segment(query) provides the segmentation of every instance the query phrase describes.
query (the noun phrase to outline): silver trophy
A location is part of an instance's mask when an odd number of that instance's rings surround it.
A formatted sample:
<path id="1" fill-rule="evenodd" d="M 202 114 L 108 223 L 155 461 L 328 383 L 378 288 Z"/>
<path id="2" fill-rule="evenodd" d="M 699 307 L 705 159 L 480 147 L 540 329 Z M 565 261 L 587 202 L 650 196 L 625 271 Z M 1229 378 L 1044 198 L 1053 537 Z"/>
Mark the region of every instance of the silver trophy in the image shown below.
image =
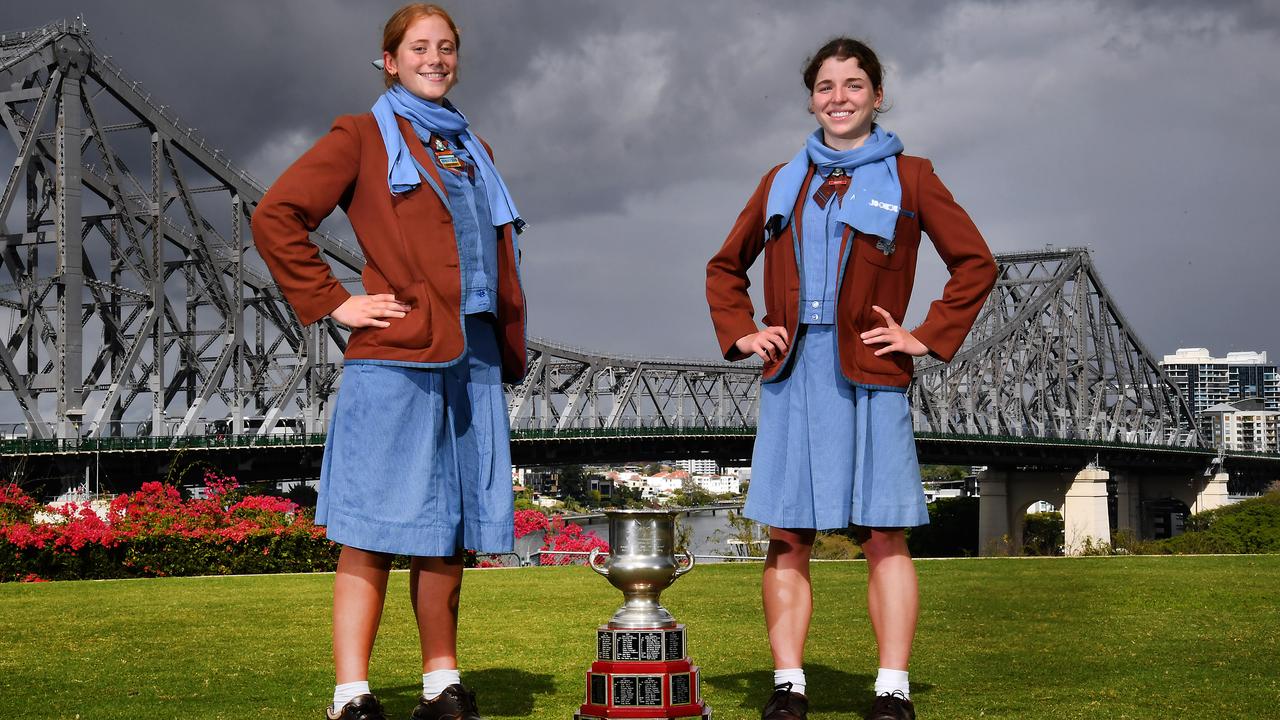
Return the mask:
<path id="1" fill-rule="evenodd" d="M 679 511 L 657 510 L 607 510 L 611 551 L 608 555 L 593 549 L 588 564 L 624 594 L 624 603 L 607 624 L 597 627 L 596 660 L 587 671 L 584 702 L 574 716 L 575 720 L 599 720 L 643 718 L 710 720 L 712 712 L 701 696 L 700 671 L 687 656 L 685 628 L 659 602 L 660 593 L 694 566 L 694 556 L 686 550 L 681 561 L 675 551 L 675 518 Z"/>
<path id="2" fill-rule="evenodd" d="M 606 555 L 594 548 L 590 554 L 588 564 L 624 594 L 624 605 L 611 617 L 609 628 L 670 628 L 676 625 L 674 617 L 659 602 L 660 593 L 679 577 L 692 569 L 695 563 L 694 556 L 686 550 L 683 554 L 683 562 L 677 558 L 675 551 L 675 518 L 679 510 L 608 510 L 610 553 Z"/>

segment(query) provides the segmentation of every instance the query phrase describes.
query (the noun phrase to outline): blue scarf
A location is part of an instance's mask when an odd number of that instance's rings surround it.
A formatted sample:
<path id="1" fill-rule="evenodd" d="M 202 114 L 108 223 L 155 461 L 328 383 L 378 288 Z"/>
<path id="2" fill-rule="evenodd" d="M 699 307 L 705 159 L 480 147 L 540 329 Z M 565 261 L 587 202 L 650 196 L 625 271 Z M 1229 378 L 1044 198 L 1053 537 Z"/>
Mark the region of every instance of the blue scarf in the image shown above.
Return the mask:
<path id="1" fill-rule="evenodd" d="M 850 172 L 852 182 L 836 212 L 836 219 L 857 231 L 881 237 L 887 253 L 892 252 L 894 233 L 901 202 L 901 189 L 896 156 L 904 151 L 902 141 L 893 133 L 873 125 L 871 134 L 860 147 L 847 151 L 836 151 L 823 144 L 821 127 L 809 136 L 803 149 L 775 175 L 769 193 L 766 208 L 766 229 L 772 224 L 779 234 L 789 223 L 810 163 L 821 169 L 843 168 Z"/>
<path id="2" fill-rule="evenodd" d="M 382 95 L 371 108 L 384 142 L 388 159 L 388 184 L 392 194 L 404 193 L 421 185 L 422 179 L 396 120 L 397 115 L 408 120 L 420 138 L 426 138 L 433 133 L 450 136 L 458 136 L 477 167 L 487 193 L 493 223 L 497 228 L 512 222 L 517 232 L 522 232 L 526 226 L 514 204 L 508 189 L 483 146 L 468 130 L 469 122 L 463 114 L 446 101 L 441 105 L 422 99 L 397 84 Z"/>

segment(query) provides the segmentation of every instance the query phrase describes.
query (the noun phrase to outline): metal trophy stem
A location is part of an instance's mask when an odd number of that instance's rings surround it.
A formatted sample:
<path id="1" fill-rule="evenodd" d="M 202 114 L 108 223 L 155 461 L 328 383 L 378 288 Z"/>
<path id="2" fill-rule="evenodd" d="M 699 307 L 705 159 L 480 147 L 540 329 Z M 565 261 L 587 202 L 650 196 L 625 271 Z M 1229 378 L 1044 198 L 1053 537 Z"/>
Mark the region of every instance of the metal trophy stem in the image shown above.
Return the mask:
<path id="1" fill-rule="evenodd" d="M 611 550 L 608 556 L 593 549 L 588 564 L 624 594 L 624 603 L 607 624 L 597 628 L 596 659 L 587 673 L 585 701 L 574 720 L 603 720 L 607 718 L 679 718 L 710 720 L 711 710 L 701 698 L 699 669 L 687 657 L 685 628 L 659 602 L 660 593 L 695 566 L 694 556 L 686 551 L 678 558 L 675 549 L 675 518 L 679 510 L 607 510 Z"/>

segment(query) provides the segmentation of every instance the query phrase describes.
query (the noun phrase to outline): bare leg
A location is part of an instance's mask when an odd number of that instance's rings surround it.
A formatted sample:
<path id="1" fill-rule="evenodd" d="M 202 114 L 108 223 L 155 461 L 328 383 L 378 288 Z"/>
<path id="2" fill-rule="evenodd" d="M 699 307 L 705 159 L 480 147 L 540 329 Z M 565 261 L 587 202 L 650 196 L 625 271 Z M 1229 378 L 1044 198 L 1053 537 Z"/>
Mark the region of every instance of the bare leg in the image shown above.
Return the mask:
<path id="1" fill-rule="evenodd" d="M 367 680 L 371 653 L 381 618 L 392 559 L 391 555 L 344 546 L 341 551 L 335 577 L 333 607 L 333 647 L 337 684 Z"/>
<path id="2" fill-rule="evenodd" d="M 410 596 L 418 626 L 424 672 L 457 668 L 457 627 L 463 566 L 462 555 L 450 557 L 414 557 L 410 569 Z"/>
<path id="3" fill-rule="evenodd" d="M 868 610 L 876 638 L 879 654 L 879 667 L 907 671 L 917 622 L 919 602 L 917 576 L 903 530 L 880 530 L 872 529 L 868 540 L 861 545 L 868 562 Z"/>
<path id="4" fill-rule="evenodd" d="M 781 669 L 802 667 L 804 648 L 812 612 L 812 596 L 809 569 L 809 561 L 816 532 L 811 529 L 792 529 L 771 528 L 769 546 L 763 577 L 763 597 L 764 611 L 775 668 Z"/>

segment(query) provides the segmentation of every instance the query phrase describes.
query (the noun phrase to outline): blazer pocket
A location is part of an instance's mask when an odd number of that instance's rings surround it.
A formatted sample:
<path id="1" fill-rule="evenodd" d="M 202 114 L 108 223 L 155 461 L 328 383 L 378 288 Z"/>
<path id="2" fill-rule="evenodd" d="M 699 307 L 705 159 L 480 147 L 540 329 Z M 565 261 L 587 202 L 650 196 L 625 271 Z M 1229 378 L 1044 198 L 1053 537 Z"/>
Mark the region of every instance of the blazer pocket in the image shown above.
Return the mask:
<path id="1" fill-rule="evenodd" d="M 912 365 L 912 357 L 902 352 L 893 352 L 876 357 L 875 352 L 887 345 L 881 344 L 865 344 L 858 336 L 855 341 L 854 356 L 855 363 L 865 372 L 883 375 L 895 375 L 909 369 Z M 882 317 L 872 309 L 873 305 L 878 306 L 890 313 L 897 322 L 901 322 L 903 311 L 896 303 L 884 301 L 879 297 L 881 285 L 889 276 L 872 276 L 862 307 L 856 322 L 855 331 L 857 335 L 878 328 L 886 327 Z"/>
<path id="2" fill-rule="evenodd" d="M 859 233 L 855 237 L 856 251 L 861 259 L 871 265 L 885 270 L 896 271 L 900 270 L 904 267 L 906 255 L 903 248 L 897 243 L 891 246 L 892 251 L 886 254 L 885 249 L 889 247 L 880 237 Z"/>
<path id="3" fill-rule="evenodd" d="M 913 370 L 914 362 L 912 356 L 901 352 L 893 352 L 880 356 L 873 354 L 884 345 L 863 345 L 855 355 L 856 364 L 865 372 L 881 375 L 896 375 L 905 373 L 909 378 Z"/>
<path id="4" fill-rule="evenodd" d="M 409 350 L 419 350 L 429 348 L 433 342 L 431 305 L 425 282 L 415 282 L 403 291 L 396 293 L 397 299 L 412 306 L 403 318 L 385 318 L 390 327 L 382 328 L 373 328 L 371 339 L 374 344 L 385 347 Z"/>

